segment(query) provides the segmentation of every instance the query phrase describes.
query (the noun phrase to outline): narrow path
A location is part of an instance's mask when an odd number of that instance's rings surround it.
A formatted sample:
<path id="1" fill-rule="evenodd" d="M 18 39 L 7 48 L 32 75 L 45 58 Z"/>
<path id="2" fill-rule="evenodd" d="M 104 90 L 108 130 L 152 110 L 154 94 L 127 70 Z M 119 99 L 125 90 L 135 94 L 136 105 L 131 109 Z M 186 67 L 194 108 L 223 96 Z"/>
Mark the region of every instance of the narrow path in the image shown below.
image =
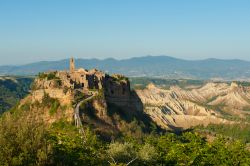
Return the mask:
<path id="1" fill-rule="evenodd" d="M 86 137 L 86 136 L 85 132 L 83 128 L 82 122 L 80 116 L 79 109 L 82 103 L 93 98 L 95 95 L 96 94 L 92 93 L 84 99 L 82 100 L 78 103 L 77 104 L 75 108 L 74 113 L 75 126 L 79 129 L 79 132 L 82 136 L 85 143 Z"/>

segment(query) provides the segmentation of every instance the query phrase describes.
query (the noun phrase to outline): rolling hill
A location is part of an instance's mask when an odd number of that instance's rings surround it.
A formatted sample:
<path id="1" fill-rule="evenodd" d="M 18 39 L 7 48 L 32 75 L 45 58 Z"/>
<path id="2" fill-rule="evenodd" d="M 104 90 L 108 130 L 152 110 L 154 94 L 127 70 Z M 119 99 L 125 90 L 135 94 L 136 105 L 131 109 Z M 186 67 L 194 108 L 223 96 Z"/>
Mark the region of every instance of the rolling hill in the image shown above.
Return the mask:
<path id="1" fill-rule="evenodd" d="M 236 59 L 234 60 L 207 59 L 203 60 L 187 60 L 179 59 L 167 56 L 147 56 L 143 57 L 139 57 L 121 60 L 117 60 L 112 58 L 102 60 L 96 59 L 76 59 L 76 67 L 83 67 L 87 69 L 96 68 L 104 71 L 110 73 L 120 73 L 132 77 L 136 76 L 139 77 L 154 77 L 175 78 L 198 79 L 228 80 L 249 80 L 250 76 L 250 62 Z M 40 72 L 51 70 L 64 70 L 68 69 L 68 59 L 57 61 L 45 61 L 39 62 L 18 66 L 0 66 L 0 75 L 34 75 Z"/>

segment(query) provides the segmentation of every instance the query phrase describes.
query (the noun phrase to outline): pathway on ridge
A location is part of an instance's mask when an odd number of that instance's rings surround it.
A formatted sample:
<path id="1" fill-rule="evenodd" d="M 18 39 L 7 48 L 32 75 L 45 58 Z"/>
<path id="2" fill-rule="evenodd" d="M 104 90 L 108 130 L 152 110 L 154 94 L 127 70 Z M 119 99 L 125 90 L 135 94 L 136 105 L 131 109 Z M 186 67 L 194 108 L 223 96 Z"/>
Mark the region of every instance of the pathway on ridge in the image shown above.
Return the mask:
<path id="1" fill-rule="evenodd" d="M 89 95 L 84 99 L 79 102 L 78 103 L 75 108 L 74 113 L 75 126 L 78 128 L 79 128 L 79 133 L 84 137 L 84 141 L 86 137 L 83 127 L 82 122 L 80 116 L 79 109 L 82 103 L 93 98 L 96 94 L 94 93 L 92 93 Z"/>

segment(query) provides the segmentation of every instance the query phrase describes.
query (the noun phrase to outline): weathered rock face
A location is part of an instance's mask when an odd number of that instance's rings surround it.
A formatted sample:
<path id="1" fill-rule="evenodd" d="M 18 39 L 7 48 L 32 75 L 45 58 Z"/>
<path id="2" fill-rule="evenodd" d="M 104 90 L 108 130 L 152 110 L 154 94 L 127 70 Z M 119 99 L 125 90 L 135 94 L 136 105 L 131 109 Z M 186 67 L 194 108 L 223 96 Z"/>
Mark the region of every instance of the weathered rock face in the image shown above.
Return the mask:
<path id="1" fill-rule="evenodd" d="M 69 91 L 65 93 L 63 90 L 63 89 L 56 88 L 54 89 L 48 88 L 50 89 L 40 89 L 36 90 L 31 93 L 32 98 L 32 102 L 39 101 L 37 102 L 41 102 L 44 97 L 45 94 L 50 94 L 48 95 L 52 98 L 58 99 L 62 105 L 70 105 L 72 100 L 73 100 L 73 96 L 71 92 Z"/>
<path id="2" fill-rule="evenodd" d="M 39 101 L 37 97 L 35 101 L 33 98 L 36 94 L 31 94 L 33 95 L 29 95 L 25 98 L 21 100 L 19 106 L 18 105 L 19 109 L 24 106 L 22 105 L 27 105 L 29 106 L 29 110 L 32 111 L 33 115 L 36 115 L 36 118 L 41 120 L 45 122 L 46 125 L 49 125 L 61 119 L 71 122 L 73 119 L 73 114 L 74 110 L 71 106 L 66 103 L 68 102 L 64 103 L 60 102 L 61 105 L 59 106 L 53 114 L 52 116 L 51 110 L 51 105 L 43 105 L 42 103 L 38 104 L 37 102 L 39 102 L 43 100 L 39 98 Z M 38 93 L 36 97 L 42 96 L 42 99 L 44 95 L 43 91 L 40 95 Z"/>
<path id="3" fill-rule="evenodd" d="M 151 84 L 145 89 L 136 91 L 144 106 L 144 111 L 156 122 L 163 127 L 168 128 L 189 128 L 201 124 L 206 125 L 210 123 L 233 123 L 229 121 L 224 119 L 223 120 L 224 116 L 221 111 L 225 114 L 238 115 L 244 117 L 244 114 L 250 114 L 246 111 L 243 110 L 246 108 L 250 108 L 250 91 L 249 87 L 244 87 L 240 86 L 235 83 L 229 85 L 225 83 L 209 83 L 201 87 L 188 90 L 175 86 L 172 87 L 168 90 L 161 89 Z M 220 111 L 217 111 L 219 107 Z"/>
<path id="4" fill-rule="evenodd" d="M 105 88 L 105 96 L 107 101 L 111 103 L 113 103 L 120 106 L 125 106 L 129 104 L 130 100 L 130 95 L 131 97 L 130 90 L 130 84 L 128 80 L 128 79 L 121 75 L 114 75 L 110 76 L 106 76 L 104 84 Z"/>

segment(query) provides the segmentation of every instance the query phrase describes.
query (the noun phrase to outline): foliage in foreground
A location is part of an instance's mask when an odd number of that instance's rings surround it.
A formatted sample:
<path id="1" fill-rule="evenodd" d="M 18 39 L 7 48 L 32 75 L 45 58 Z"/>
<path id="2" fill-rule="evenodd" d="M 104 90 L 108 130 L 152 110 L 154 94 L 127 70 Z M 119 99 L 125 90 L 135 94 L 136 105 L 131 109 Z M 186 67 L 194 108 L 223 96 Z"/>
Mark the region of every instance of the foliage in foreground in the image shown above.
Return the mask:
<path id="1" fill-rule="evenodd" d="M 210 143 L 196 133 L 186 132 L 181 135 L 169 134 L 161 135 L 151 134 L 139 139 L 134 138 L 130 136 L 123 136 L 111 142 L 106 142 L 102 141 L 92 132 L 86 127 L 84 137 L 79 134 L 77 129 L 70 123 L 62 121 L 55 123 L 51 126 L 47 127 L 30 112 L 6 113 L 0 118 L 0 165 L 246 165 L 250 163 L 250 152 L 246 148 L 244 144 L 239 141 L 219 138 Z"/>
<path id="2" fill-rule="evenodd" d="M 206 133 L 212 135 L 222 135 L 226 137 L 235 139 L 239 139 L 245 143 L 250 143 L 250 124 L 244 123 L 240 124 L 211 124 L 206 127 L 202 126 L 198 126 L 194 129 L 197 131 L 202 133 Z"/>

